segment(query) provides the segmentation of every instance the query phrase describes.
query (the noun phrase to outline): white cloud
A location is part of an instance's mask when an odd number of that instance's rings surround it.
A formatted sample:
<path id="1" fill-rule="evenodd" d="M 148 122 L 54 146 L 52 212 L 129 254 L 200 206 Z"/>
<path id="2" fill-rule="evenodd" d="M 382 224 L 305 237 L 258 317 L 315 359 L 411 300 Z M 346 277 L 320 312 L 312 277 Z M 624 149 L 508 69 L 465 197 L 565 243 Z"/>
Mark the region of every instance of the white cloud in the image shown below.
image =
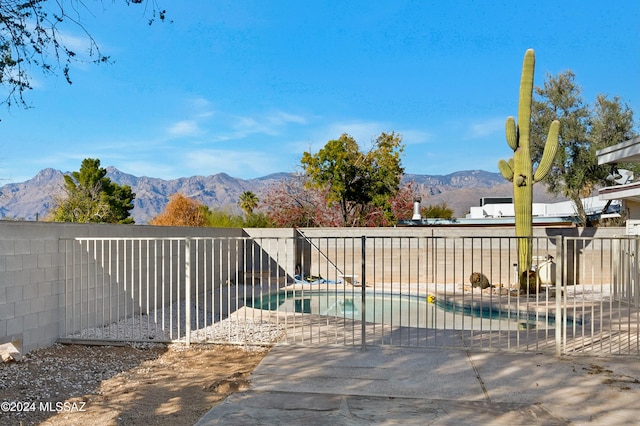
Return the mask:
<path id="1" fill-rule="evenodd" d="M 202 97 L 197 97 L 188 101 L 189 107 L 193 110 L 193 114 L 194 118 L 199 119 L 206 119 L 214 116 L 215 112 L 213 108 L 212 103 L 208 100 Z"/>
<path id="2" fill-rule="evenodd" d="M 330 124 L 327 132 L 331 135 L 323 143 L 323 144 L 330 140 L 336 139 L 345 133 L 351 136 L 361 145 L 368 146 L 371 141 L 373 140 L 383 132 L 390 131 L 388 123 L 369 121 L 354 121 L 352 122 L 338 122 Z"/>
<path id="3" fill-rule="evenodd" d="M 285 125 L 290 123 L 299 124 L 307 124 L 308 120 L 304 117 L 299 115 L 290 114 L 282 111 L 275 111 L 277 112 L 269 113 L 266 117 L 267 120 L 274 125 Z"/>
<path id="4" fill-rule="evenodd" d="M 408 129 L 404 130 L 401 130 L 397 132 L 402 136 L 403 142 L 408 145 L 413 145 L 426 143 L 430 141 L 432 137 L 431 133 L 421 130 Z"/>
<path id="5" fill-rule="evenodd" d="M 58 32 L 57 37 L 61 44 L 65 46 L 72 51 L 77 54 L 84 53 L 88 53 L 91 47 L 91 43 L 89 37 L 84 37 L 73 35 L 68 32 Z"/>
<path id="6" fill-rule="evenodd" d="M 264 124 L 259 121 L 255 118 L 251 117 L 239 116 L 235 116 L 233 120 L 232 126 L 236 133 L 235 132 L 236 137 L 243 137 L 250 134 L 261 133 L 274 134 L 274 131 Z"/>
<path id="7" fill-rule="evenodd" d="M 172 165 L 163 164 L 156 160 L 154 161 L 126 161 L 114 166 L 121 171 L 138 177 L 145 176 L 154 178 L 173 179 L 188 176 L 179 176 L 180 173 L 176 171 Z"/>
<path id="8" fill-rule="evenodd" d="M 292 124 L 299 125 L 308 124 L 308 119 L 300 115 L 291 114 L 281 111 L 269 112 L 252 116 L 229 115 L 226 117 L 219 117 L 226 123 L 230 122 L 231 132 L 223 132 L 217 136 L 217 140 L 241 139 L 251 135 L 262 134 L 273 136 L 281 134 L 287 130 L 288 126 Z"/>
<path id="9" fill-rule="evenodd" d="M 199 126 L 197 122 L 193 120 L 183 120 L 175 123 L 169 127 L 168 132 L 172 135 L 178 137 L 184 137 L 197 135 L 203 133 Z"/>
<path id="10" fill-rule="evenodd" d="M 213 117 L 215 116 L 215 112 L 210 101 L 202 97 L 195 97 L 185 101 L 186 106 L 184 114 L 187 118 L 176 121 L 167 128 L 167 133 L 173 138 L 198 136 L 204 134 L 203 126 Z"/>
<path id="11" fill-rule="evenodd" d="M 485 137 L 493 135 L 499 132 L 504 130 L 505 122 L 505 118 L 492 118 L 480 122 L 476 122 L 471 124 L 467 130 L 466 135 L 466 139 L 476 139 Z"/>
<path id="12" fill-rule="evenodd" d="M 243 139 L 253 135 L 261 135 L 276 136 L 286 133 L 291 125 L 303 125 L 308 124 L 309 120 L 306 116 L 280 110 L 274 110 L 248 115 L 242 115 L 216 110 L 211 101 L 203 97 L 194 97 L 185 101 L 185 107 L 183 113 L 185 118 L 177 121 L 166 129 L 171 138 L 197 136 L 207 133 L 214 136 L 207 137 L 208 142 L 218 142 Z"/>
<path id="13" fill-rule="evenodd" d="M 43 167 L 52 167 L 64 172 L 69 171 L 79 170 L 80 167 L 83 160 L 87 158 L 98 158 L 101 162 L 101 166 L 105 166 L 103 163 L 103 159 L 94 153 L 72 152 L 61 151 L 44 157 L 39 157 L 32 162 L 35 164 L 39 164 Z"/>
<path id="14" fill-rule="evenodd" d="M 351 122 L 341 122 L 331 123 L 319 139 L 315 141 L 312 148 L 316 150 L 323 146 L 327 141 L 339 138 L 344 133 L 350 135 L 358 142 L 363 149 L 368 149 L 371 143 L 383 132 L 394 132 L 402 137 L 403 143 L 410 145 L 421 144 L 429 142 L 432 138 L 432 134 L 424 130 L 414 129 L 394 129 L 393 125 L 385 122 L 365 121 L 353 121 Z M 304 149 L 305 151 L 309 149 L 309 142 Z"/>
<path id="15" fill-rule="evenodd" d="M 67 31 L 58 31 L 57 38 L 61 45 L 74 52 L 75 56 L 72 65 L 75 69 L 87 70 L 92 67 L 92 62 L 97 59 L 98 50 L 89 37 L 84 35 L 74 35 Z M 97 40 L 96 42 L 100 48 L 100 53 L 104 54 L 108 51 L 110 55 L 115 53 L 113 48 L 106 43 Z"/>
<path id="16" fill-rule="evenodd" d="M 201 174 L 206 175 L 220 172 L 224 172 L 234 176 L 262 176 L 277 171 L 282 171 L 278 167 L 282 167 L 282 159 L 276 154 L 273 155 L 265 152 L 255 151 L 239 151 L 207 149 L 188 152 L 185 156 L 185 163 L 184 168 L 192 171 L 196 174 Z"/>

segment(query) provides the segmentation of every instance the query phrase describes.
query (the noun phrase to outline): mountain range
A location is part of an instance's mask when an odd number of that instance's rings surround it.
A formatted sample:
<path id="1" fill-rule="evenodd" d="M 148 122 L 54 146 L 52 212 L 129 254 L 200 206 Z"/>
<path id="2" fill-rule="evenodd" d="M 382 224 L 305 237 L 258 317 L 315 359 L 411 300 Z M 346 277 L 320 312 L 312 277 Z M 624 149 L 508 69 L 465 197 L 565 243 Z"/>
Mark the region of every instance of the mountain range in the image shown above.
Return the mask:
<path id="1" fill-rule="evenodd" d="M 193 176 L 171 180 L 149 177 L 139 177 L 124 173 L 113 167 L 107 167 L 107 177 L 121 185 L 129 185 L 136 195 L 132 215 L 136 224 L 145 224 L 163 211 L 170 197 L 176 193 L 181 193 L 188 197 L 193 198 L 212 208 L 226 208 L 233 212 L 240 212 L 237 203 L 238 198 L 244 191 L 252 191 L 260 198 L 270 186 L 292 175 L 285 173 L 276 173 L 259 178 L 246 180 L 232 177 L 224 173 L 220 173 L 208 176 Z M 464 217 L 471 206 L 478 206 L 482 197 L 512 197 L 512 184 L 504 180 L 500 174 L 479 170 L 457 172 L 446 175 L 427 175 L 405 174 L 403 182 L 413 181 L 417 190 L 421 195 L 423 205 L 446 203 L 453 210 L 456 217 Z M 48 168 L 41 171 L 33 178 L 21 183 L 9 183 L 0 187 L 0 219 L 33 220 L 45 219 L 56 202 L 56 198 L 64 195 L 64 174 L 70 173 Z M 544 185 L 539 184 L 534 187 L 534 201 L 543 203 L 563 201 L 546 192 Z"/>

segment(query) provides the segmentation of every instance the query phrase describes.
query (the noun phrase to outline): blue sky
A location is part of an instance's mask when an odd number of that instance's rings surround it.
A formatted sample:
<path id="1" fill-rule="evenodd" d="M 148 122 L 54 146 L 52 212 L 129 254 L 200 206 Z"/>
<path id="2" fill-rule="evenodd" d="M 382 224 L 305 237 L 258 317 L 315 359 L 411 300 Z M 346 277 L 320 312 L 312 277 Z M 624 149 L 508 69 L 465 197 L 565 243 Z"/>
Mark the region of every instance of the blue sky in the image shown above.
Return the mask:
<path id="1" fill-rule="evenodd" d="M 73 85 L 68 85 L 63 76 L 44 76 L 34 70 L 34 89 L 25 95 L 32 109 L 0 108 L 0 184 L 28 180 L 47 167 L 68 171 L 78 170 L 83 158 L 99 158 L 102 164 L 136 175 L 167 179 L 224 172 L 244 179 L 297 170 L 303 151 L 318 151 L 326 142 L 348 132 L 367 150 L 372 140 L 383 131 L 400 133 L 406 146 L 403 164 L 407 173 L 440 175 L 473 168 L 496 172 L 498 159 L 511 157 L 504 135 L 504 122 L 508 115 L 517 115 L 519 81 L 524 53 L 529 47 L 536 50 L 535 85 L 542 85 L 547 75 L 573 70 L 586 102 L 592 105 L 598 93 L 620 96 L 640 117 L 640 2 L 633 0 L 606 2 L 592 0 L 519 2 L 509 1 L 270 1 L 157 0 L 173 22 L 148 24 L 142 7 L 98 2 L 83 22 L 113 63 L 109 65 L 74 64 L 71 71 Z M 86 44 L 80 31 L 69 27 L 63 36 L 81 52 Z"/>

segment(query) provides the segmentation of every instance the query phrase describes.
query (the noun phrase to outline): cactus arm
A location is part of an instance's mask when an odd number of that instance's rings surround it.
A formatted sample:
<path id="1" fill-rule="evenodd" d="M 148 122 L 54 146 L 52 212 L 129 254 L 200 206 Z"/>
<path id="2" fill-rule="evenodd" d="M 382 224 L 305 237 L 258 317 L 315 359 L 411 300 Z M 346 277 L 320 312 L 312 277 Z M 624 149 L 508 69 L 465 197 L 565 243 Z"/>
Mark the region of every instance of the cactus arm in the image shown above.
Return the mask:
<path id="1" fill-rule="evenodd" d="M 528 49 L 525 54 L 521 78 L 520 92 L 518 112 L 518 122 L 519 130 L 518 134 L 520 141 L 519 146 L 524 147 L 528 152 L 529 148 L 531 109 L 533 94 L 533 84 L 535 64 L 535 54 L 533 49 Z"/>
<path id="2" fill-rule="evenodd" d="M 513 151 L 517 150 L 518 145 L 518 141 L 517 130 L 515 121 L 514 117 L 511 116 L 507 118 L 506 125 L 506 136 L 508 144 Z M 512 179 L 507 179 L 510 180 Z"/>
<path id="3" fill-rule="evenodd" d="M 554 120 L 551 124 L 544 149 L 542 158 L 540 163 L 534 174 L 533 178 L 534 182 L 538 182 L 545 178 L 552 166 L 555 158 L 558 146 L 559 128 L 560 124 L 558 120 Z"/>
<path id="4" fill-rule="evenodd" d="M 512 161 L 511 159 L 509 163 L 506 161 L 501 159 L 498 163 L 498 167 L 504 179 L 509 180 L 507 181 L 512 181 L 514 175 L 512 165 Z"/>

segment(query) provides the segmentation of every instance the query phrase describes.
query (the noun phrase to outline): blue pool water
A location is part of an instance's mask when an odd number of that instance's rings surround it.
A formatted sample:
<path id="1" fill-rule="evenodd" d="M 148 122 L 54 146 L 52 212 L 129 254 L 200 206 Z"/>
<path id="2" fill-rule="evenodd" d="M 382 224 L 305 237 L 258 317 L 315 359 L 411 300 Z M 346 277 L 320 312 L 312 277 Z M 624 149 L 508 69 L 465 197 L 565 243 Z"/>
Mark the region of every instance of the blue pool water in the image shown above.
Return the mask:
<path id="1" fill-rule="evenodd" d="M 539 313 L 523 311 L 519 312 L 508 311 L 499 306 L 486 304 L 477 306 L 463 305 L 449 301 L 436 300 L 431 304 L 423 297 L 387 293 L 365 293 L 365 304 L 363 308 L 361 291 L 346 292 L 338 291 L 309 291 L 291 290 L 268 294 L 246 301 L 247 306 L 264 310 L 298 314 L 313 314 L 325 316 L 341 317 L 346 319 L 361 320 L 364 311 L 365 322 L 425 328 L 454 329 L 496 329 L 513 330 L 554 328 L 556 319 L 550 315 L 547 317 Z"/>

